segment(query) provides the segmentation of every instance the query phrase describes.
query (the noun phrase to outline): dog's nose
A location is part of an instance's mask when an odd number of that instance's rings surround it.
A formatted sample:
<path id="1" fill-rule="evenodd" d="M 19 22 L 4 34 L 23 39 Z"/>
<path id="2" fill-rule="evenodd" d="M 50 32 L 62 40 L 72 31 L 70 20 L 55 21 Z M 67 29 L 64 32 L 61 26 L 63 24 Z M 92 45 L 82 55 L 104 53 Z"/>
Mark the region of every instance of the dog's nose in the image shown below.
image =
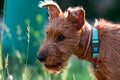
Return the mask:
<path id="1" fill-rule="evenodd" d="M 46 56 L 42 55 L 38 55 L 37 58 L 39 61 L 44 62 L 46 60 Z"/>

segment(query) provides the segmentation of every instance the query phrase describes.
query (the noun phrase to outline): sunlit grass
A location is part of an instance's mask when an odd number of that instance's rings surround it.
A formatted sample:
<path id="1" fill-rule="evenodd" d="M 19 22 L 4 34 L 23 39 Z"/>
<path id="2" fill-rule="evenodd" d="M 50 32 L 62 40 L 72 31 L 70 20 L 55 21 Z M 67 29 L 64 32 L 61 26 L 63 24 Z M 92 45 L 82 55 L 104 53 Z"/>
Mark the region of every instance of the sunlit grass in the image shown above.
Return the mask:
<path id="1" fill-rule="evenodd" d="M 76 80 L 75 74 L 73 74 L 73 80 Z"/>
<path id="2" fill-rule="evenodd" d="M 3 73 L 3 67 L 2 54 L 2 46 L 0 41 L 0 80 L 4 80 Z"/>
<path id="3" fill-rule="evenodd" d="M 30 23 L 28 21 L 27 26 L 28 24 L 27 29 L 27 50 L 26 57 L 26 61 L 25 66 L 26 64 L 25 69 L 22 75 L 23 79 L 24 80 L 28 80 L 28 78 L 30 74 L 30 70 L 28 68 L 28 63 L 27 65 L 28 60 L 29 50 L 30 38 L 30 26 L 29 25 Z"/>
<path id="4" fill-rule="evenodd" d="M 0 42 L 0 71 L 3 71 L 3 66 L 2 63 L 3 65 L 2 60 L 2 46 Z"/>

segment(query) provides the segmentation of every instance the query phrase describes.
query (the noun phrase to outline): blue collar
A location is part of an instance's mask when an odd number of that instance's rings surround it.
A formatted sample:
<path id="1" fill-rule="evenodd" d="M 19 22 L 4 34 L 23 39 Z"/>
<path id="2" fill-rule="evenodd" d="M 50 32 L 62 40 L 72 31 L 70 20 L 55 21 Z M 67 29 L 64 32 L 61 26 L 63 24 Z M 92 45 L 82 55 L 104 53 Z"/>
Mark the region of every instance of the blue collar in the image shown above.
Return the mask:
<path id="1" fill-rule="evenodd" d="M 92 28 L 92 35 L 91 42 L 92 50 L 92 54 L 93 62 L 91 63 L 96 64 L 97 63 L 97 59 L 99 55 L 99 44 L 98 31 L 96 28 Z"/>

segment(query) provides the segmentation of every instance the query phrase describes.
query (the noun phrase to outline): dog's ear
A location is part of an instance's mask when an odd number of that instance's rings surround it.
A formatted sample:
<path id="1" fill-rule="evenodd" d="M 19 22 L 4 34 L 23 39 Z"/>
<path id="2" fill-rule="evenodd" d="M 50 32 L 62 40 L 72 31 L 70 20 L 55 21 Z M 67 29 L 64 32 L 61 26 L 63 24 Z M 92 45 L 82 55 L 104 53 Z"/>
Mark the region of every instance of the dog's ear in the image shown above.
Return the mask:
<path id="1" fill-rule="evenodd" d="M 62 14 L 62 10 L 60 8 L 57 4 L 58 3 L 56 3 L 52 1 L 46 1 L 39 4 L 41 5 L 38 6 L 43 7 L 47 7 L 48 8 L 49 16 L 50 21 L 51 20 L 55 18 L 60 17 L 58 16 Z"/>
<path id="2" fill-rule="evenodd" d="M 81 29 L 81 28 L 85 23 L 85 12 L 83 8 L 79 7 L 74 7 L 76 8 L 68 8 L 67 13 L 68 11 L 68 17 L 67 15 L 68 20 L 72 22 L 77 28 L 77 29 Z"/>

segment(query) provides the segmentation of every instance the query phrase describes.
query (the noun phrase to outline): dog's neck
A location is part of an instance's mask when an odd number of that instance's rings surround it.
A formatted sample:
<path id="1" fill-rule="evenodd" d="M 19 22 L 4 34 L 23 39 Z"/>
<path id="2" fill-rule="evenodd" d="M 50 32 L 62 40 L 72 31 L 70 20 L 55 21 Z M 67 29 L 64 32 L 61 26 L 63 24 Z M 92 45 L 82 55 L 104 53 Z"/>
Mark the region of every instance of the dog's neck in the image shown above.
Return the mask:
<path id="1" fill-rule="evenodd" d="M 78 47 L 79 45 L 79 49 L 77 53 L 76 52 L 76 56 L 80 59 L 85 60 L 91 62 L 92 60 L 92 53 L 90 44 L 90 40 L 89 40 L 91 37 L 91 32 L 92 26 L 86 21 L 84 26 L 83 26 L 79 32 L 80 36 L 80 41 Z M 87 47 L 88 47 L 88 48 L 87 49 Z"/>

